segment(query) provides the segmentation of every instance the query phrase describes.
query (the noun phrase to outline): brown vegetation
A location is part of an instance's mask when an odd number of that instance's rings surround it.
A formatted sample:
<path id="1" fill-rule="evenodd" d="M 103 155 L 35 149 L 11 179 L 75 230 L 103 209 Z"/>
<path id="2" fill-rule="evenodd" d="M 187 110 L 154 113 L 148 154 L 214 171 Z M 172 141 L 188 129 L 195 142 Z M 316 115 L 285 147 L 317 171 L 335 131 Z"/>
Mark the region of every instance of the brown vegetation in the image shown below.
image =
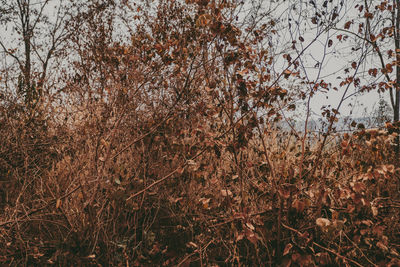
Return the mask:
<path id="1" fill-rule="evenodd" d="M 317 138 L 307 131 L 282 130 L 280 121 L 290 122 L 285 115 L 296 108 L 296 100 L 312 97 L 313 92 L 284 89 L 288 82 L 304 81 L 296 70 L 299 62 L 284 55 L 290 66 L 278 73 L 271 72 L 274 56 L 265 47 L 265 39 L 275 31 L 275 22 L 237 21 L 241 6 L 234 1 L 159 1 L 153 10 L 145 4 L 129 7 L 137 22 L 129 44 L 112 41 L 115 4 L 89 5 L 65 26 L 66 31 L 82 33 L 68 36 L 68 48 L 76 58 L 69 58 L 72 68 L 58 74 L 59 84 L 48 83 L 34 104 L 23 96 L 5 92 L 0 101 L 0 264 L 16 266 L 26 265 L 179 266 L 400 266 L 400 164 L 395 149 L 400 126 L 398 122 L 388 123 L 384 129 L 356 129 L 351 133 L 337 134 L 333 128 L 339 111 L 333 109 L 325 115 L 329 130 Z"/>

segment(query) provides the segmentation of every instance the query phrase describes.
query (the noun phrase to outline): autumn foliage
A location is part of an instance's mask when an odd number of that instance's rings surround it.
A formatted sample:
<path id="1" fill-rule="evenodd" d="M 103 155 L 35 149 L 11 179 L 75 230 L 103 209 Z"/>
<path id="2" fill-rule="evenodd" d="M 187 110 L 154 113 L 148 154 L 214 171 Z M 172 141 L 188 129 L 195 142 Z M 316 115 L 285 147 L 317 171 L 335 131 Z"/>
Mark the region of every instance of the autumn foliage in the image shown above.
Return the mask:
<path id="1" fill-rule="evenodd" d="M 69 67 L 59 69 L 56 79 L 47 81 L 45 89 L 33 106 L 24 101 L 24 94 L 5 92 L 0 95 L 0 259 L 2 265 L 121 266 L 400 266 L 400 168 L 396 145 L 400 122 L 388 122 L 380 129 L 365 129 L 355 123 L 347 133 L 334 131 L 339 111 L 333 108 L 324 111 L 327 130 L 321 133 L 295 129 L 289 120 L 298 103 L 312 97 L 317 90 L 329 90 L 330 85 L 321 80 L 310 85 L 301 72 L 299 54 L 275 55 L 268 43 L 277 32 L 278 24 L 267 16 L 259 23 L 257 10 L 237 1 L 209 1 L 203 0 L 169 1 L 159 0 L 128 4 L 120 3 L 133 21 L 127 39 L 115 41 L 118 6 L 115 1 L 94 1 L 79 8 L 65 27 L 69 33 L 65 48 L 71 55 L 64 58 Z M 274 66 L 279 57 L 285 61 L 285 68 L 277 72 Z M 347 77 L 342 83 L 354 83 L 357 78 Z M 378 70 L 370 69 L 367 73 L 375 77 Z M 346 22 L 344 30 L 352 26 Z"/>

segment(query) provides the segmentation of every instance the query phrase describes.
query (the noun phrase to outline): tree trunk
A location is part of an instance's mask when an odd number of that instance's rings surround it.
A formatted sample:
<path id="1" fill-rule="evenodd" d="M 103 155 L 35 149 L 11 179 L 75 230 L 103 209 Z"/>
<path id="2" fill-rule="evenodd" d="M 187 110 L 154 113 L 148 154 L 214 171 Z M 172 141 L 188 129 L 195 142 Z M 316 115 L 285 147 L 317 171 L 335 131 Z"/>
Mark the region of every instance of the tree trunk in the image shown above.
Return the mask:
<path id="1" fill-rule="evenodd" d="M 393 121 L 395 122 L 399 121 L 399 113 L 400 91 L 400 64 L 399 66 L 400 58 L 400 0 L 396 0 L 396 4 L 395 31 L 395 41 L 396 61 L 397 61 L 396 68 L 396 83 L 394 95 L 395 95 L 393 110 Z"/>
<path id="2" fill-rule="evenodd" d="M 392 101 L 393 111 L 393 122 L 399 122 L 400 94 L 400 63 L 399 65 L 400 59 L 400 0 L 392 0 L 396 7 L 395 10 L 395 15 L 394 17 L 395 21 L 393 21 L 394 27 L 395 48 L 396 58 L 397 63 L 396 66 L 396 83 L 394 93 L 394 101 Z M 400 154 L 400 136 L 397 136 L 396 139 L 395 152 L 398 160 Z"/>

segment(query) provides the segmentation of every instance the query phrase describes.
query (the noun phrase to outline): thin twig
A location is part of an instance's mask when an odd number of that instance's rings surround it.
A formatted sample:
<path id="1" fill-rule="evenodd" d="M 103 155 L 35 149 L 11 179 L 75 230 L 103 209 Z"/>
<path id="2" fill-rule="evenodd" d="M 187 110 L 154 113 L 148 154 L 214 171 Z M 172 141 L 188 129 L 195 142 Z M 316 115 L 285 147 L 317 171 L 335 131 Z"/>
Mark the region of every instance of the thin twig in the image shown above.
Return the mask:
<path id="1" fill-rule="evenodd" d="M 372 262 L 363 252 L 355 242 L 350 239 L 344 231 L 341 232 L 344 234 L 344 235 L 353 245 L 354 246 L 358 249 L 364 258 L 373 266 L 378 266 Z"/>
<path id="2" fill-rule="evenodd" d="M 363 267 L 361 264 L 353 260 L 342 255 L 341 255 L 335 251 L 331 249 L 325 247 L 315 242 L 312 242 L 312 244 L 320 248 L 337 256 L 338 257 L 350 262 L 356 265 L 356 266 Z M 282 223 L 282 226 L 287 229 L 298 234 L 299 236 L 303 236 L 303 234 L 299 231 Z"/>
<path id="3" fill-rule="evenodd" d="M 76 191 L 82 186 L 80 185 L 78 186 L 68 193 L 59 198 L 53 198 L 50 202 L 45 205 L 41 207 L 31 211 L 17 219 L 8 221 L 1 223 L 0 222 L 0 227 L 13 223 L 18 223 L 16 222 L 22 221 L 29 216 L 33 214 L 43 210 L 49 206 L 55 203 L 56 203 L 57 200 L 59 200 L 63 199 L 67 197 Z"/>
<path id="4" fill-rule="evenodd" d="M 191 160 L 193 160 L 200 156 L 202 154 L 207 150 L 207 147 L 206 147 L 194 156 L 188 160 L 182 165 L 180 166 L 170 173 L 162 178 L 158 180 L 157 180 L 145 188 L 133 194 L 125 200 L 128 201 L 133 198 L 142 194 L 147 191 L 151 188 L 158 184 L 159 184 L 166 180 L 176 173 L 181 170 L 189 164 Z"/>

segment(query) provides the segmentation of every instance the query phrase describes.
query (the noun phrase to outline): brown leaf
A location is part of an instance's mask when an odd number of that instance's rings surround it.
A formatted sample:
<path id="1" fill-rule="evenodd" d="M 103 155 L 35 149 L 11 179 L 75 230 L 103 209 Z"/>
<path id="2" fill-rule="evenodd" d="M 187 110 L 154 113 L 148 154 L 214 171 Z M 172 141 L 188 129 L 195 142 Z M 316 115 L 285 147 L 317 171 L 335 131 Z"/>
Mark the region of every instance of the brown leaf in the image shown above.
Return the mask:
<path id="1" fill-rule="evenodd" d="M 313 24 L 317 24 L 317 18 L 315 17 L 313 17 L 311 21 L 312 21 Z"/>
<path id="2" fill-rule="evenodd" d="M 326 231 L 327 229 L 331 224 L 330 220 L 325 218 L 318 218 L 316 219 L 316 223 L 322 230 Z"/>
<path id="3" fill-rule="evenodd" d="M 184 171 L 184 167 L 180 167 L 177 169 L 177 172 L 180 176 Z"/>
<path id="4" fill-rule="evenodd" d="M 288 78 L 292 72 L 291 71 L 286 69 L 283 73 L 285 78 Z"/>
<path id="5" fill-rule="evenodd" d="M 59 209 L 61 206 L 61 202 L 62 204 L 61 199 L 57 199 L 56 204 L 56 209 Z"/>
<path id="6" fill-rule="evenodd" d="M 283 198 L 288 199 L 290 196 L 290 190 L 286 188 L 282 188 L 284 189 L 279 189 L 279 193 Z"/>
<path id="7" fill-rule="evenodd" d="M 373 18 L 373 14 L 369 12 L 365 12 L 364 15 L 364 17 L 368 19 L 372 19 Z"/>
<path id="8" fill-rule="evenodd" d="M 249 222 L 245 223 L 245 224 L 250 230 L 254 231 L 255 229 L 255 227 Z"/>
<path id="9" fill-rule="evenodd" d="M 295 208 L 298 213 L 302 213 L 304 211 L 305 207 L 306 206 L 304 201 L 299 200 L 295 200 L 292 205 L 293 207 L 294 208 Z"/>
<path id="10" fill-rule="evenodd" d="M 368 74 L 374 77 L 378 76 L 377 75 L 377 70 L 375 67 L 374 69 L 370 69 L 368 70 Z"/>
<path id="11" fill-rule="evenodd" d="M 245 235 L 246 237 L 250 242 L 254 244 L 254 246 L 257 246 L 258 240 L 257 236 L 256 235 L 252 230 L 246 229 L 245 230 Z"/>
<path id="12" fill-rule="evenodd" d="M 384 252 L 388 252 L 389 250 L 387 246 L 385 245 L 380 241 L 378 243 L 377 241 L 377 245 L 376 243 L 377 247 L 378 247 Z"/>
<path id="13" fill-rule="evenodd" d="M 388 63 L 389 64 L 386 64 L 385 68 L 387 72 L 388 73 L 392 73 L 393 72 L 393 68 L 392 64 Z"/>
<path id="14" fill-rule="evenodd" d="M 227 196 L 231 197 L 233 194 L 230 190 L 226 189 L 222 189 L 224 190 L 221 190 L 221 194 L 223 197 L 227 197 Z"/>
<path id="15" fill-rule="evenodd" d="M 291 243 L 288 243 L 285 247 L 283 254 L 283 256 L 287 255 L 290 251 L 293 246 Z"/>
<path id="16" fill-rule="evenodd" d="M 359 182 L 355 183 L 353 186 L 353 190 L 358 193 L 363 193 L 361 192 L 365 191 L 366 187 L 363 183 Z"/>

